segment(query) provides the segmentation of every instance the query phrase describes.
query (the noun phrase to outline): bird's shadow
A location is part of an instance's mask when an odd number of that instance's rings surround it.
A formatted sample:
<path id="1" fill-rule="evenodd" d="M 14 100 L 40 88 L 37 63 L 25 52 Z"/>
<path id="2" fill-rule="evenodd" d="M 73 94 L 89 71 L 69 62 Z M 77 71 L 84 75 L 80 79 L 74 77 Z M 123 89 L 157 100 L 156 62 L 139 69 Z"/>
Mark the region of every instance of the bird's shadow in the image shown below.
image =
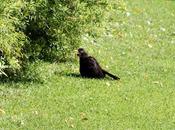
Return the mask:
<path id="1" fill-rule="evenodd" d="M 104 78 L 99 79 L 97 78 L 91 78 L 83 77 L 78 73 L 63 73 L 60 75 L 68 77 L 77 78 L 87 79 L 91 79 L 104 80 L 114 80 L 112 79 L 111 78 L 107 76 Z"/>
<path id="2" fill-rule="evenodd" d="M 80 74 L 76 73 L 63 73 L 61 74 L 62 76 L 71 77 L 78 78 L 82 78 Z"/>

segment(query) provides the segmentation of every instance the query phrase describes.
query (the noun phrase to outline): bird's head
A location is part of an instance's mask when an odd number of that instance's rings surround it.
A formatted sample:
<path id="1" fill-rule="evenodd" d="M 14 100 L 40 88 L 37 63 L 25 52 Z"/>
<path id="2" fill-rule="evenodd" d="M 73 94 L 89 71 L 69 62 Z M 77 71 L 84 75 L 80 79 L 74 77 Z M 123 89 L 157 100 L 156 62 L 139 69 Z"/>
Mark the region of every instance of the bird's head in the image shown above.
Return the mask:
<path id="1" fill-rule="evenodd" d="M 78 51 L 77 56 L 81 57 L 79 58 L 87 57 L 88 55 L 83 48 L 79 48 Z"/>

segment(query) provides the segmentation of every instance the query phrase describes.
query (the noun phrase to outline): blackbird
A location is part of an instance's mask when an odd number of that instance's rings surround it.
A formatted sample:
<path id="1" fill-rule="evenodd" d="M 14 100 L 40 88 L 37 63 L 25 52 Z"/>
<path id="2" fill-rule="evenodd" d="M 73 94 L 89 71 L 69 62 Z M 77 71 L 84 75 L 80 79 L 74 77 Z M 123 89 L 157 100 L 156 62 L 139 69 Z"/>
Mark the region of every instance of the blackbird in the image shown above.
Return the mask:
<path id="1" fill-rule="evenodd" d="M 79 56 L 80 72 L 80 73 L 82 77 L 91 78 L 104 78 L 106 74 L 107 75 L 111 77 L 115 80 L 119 80 L 120 78 L 112 74 L 101 68 L 101 67 L 95 58 L 91 56 L 89 56 L 83 48 L 79 48 L 78 50 L 78 54 L 77 55 Z"/>

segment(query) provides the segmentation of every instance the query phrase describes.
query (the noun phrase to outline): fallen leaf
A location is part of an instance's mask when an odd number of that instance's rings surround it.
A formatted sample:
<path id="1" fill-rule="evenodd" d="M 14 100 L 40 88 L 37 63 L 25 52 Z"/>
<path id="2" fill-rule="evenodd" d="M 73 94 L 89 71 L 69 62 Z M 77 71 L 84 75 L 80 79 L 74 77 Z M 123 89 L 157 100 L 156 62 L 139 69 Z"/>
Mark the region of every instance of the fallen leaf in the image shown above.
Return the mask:
<path id="1" fill-rule="evenodd" d="M 160 30 L 164 32 L 166 31 L 166 29 L 162 27 L 160 27 Z"/>
<path id="2" fill-rule="evenodd" d="M 129 12 L 127 12 L 126 15 L 128 17 L 132 14 Z"/>
<path id="3" fill-rule="evenodd" d="M 85 113 L 81 112 L 80 115 L 81 120 L 88 120 L 88 118 L 87 118 Z"/>
<path id="4" fill-rule="evenodd" d="M 163 83 L 159 81 L 153 81 L 154 84 L 157 84 L 161 86 L 162 87 L 163 87 Z"/>
<path id="5" fill-rule="evenodd" d="M 151 25 L 151 21 L 148 20 L 147 23 L 149 25 Z"/>
<path id="6" fill-rule="evenodd" d="M 106 85 L 109 87 L 111 84 L 108 82 L 106 82 Z"/>
<path id="7" fill-rule="evenodd" d="M 148 47 L 150 48 L 154 47 L 150 44 L 148 44 Z"/>
<path id="8" fill-rule="evenodd" d="M 70 118 L 65 119 L 65 121 L 68 126 L 69 127 L 74 128 L 75 127 L 74 124 L 74 118 L 72 117 L 68 117 Z"/>
<path id="9" fill-rule="evenodd" d="M 0 110 L 0 115 L 3 114 L 5 114 L 5 111 L 1 109 Z"/>

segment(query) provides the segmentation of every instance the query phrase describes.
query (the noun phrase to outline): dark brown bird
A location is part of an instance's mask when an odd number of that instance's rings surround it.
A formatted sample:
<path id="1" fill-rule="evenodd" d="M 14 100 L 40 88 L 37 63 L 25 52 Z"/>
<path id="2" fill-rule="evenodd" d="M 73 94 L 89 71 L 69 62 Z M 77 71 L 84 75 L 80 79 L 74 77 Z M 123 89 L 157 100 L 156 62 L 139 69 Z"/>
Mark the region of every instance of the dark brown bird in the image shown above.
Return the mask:
<path id="1" fill-rule="evenodd" d="M 93 78 L 104 78 L 106 74 L 107 75 L 111 77 L 116 80 L 119 80 L 120 78 L 112 74 L 111 74 L 105 70 L 101 68 L 101 67 L 95 58 L 91 56 L 88 56 L 88 55 L 83 48 L 79 48 L 78 50 L 78 54 L 77 54 L 79 57 L 80 69 L 80 73 L 82 77 Z"/>

